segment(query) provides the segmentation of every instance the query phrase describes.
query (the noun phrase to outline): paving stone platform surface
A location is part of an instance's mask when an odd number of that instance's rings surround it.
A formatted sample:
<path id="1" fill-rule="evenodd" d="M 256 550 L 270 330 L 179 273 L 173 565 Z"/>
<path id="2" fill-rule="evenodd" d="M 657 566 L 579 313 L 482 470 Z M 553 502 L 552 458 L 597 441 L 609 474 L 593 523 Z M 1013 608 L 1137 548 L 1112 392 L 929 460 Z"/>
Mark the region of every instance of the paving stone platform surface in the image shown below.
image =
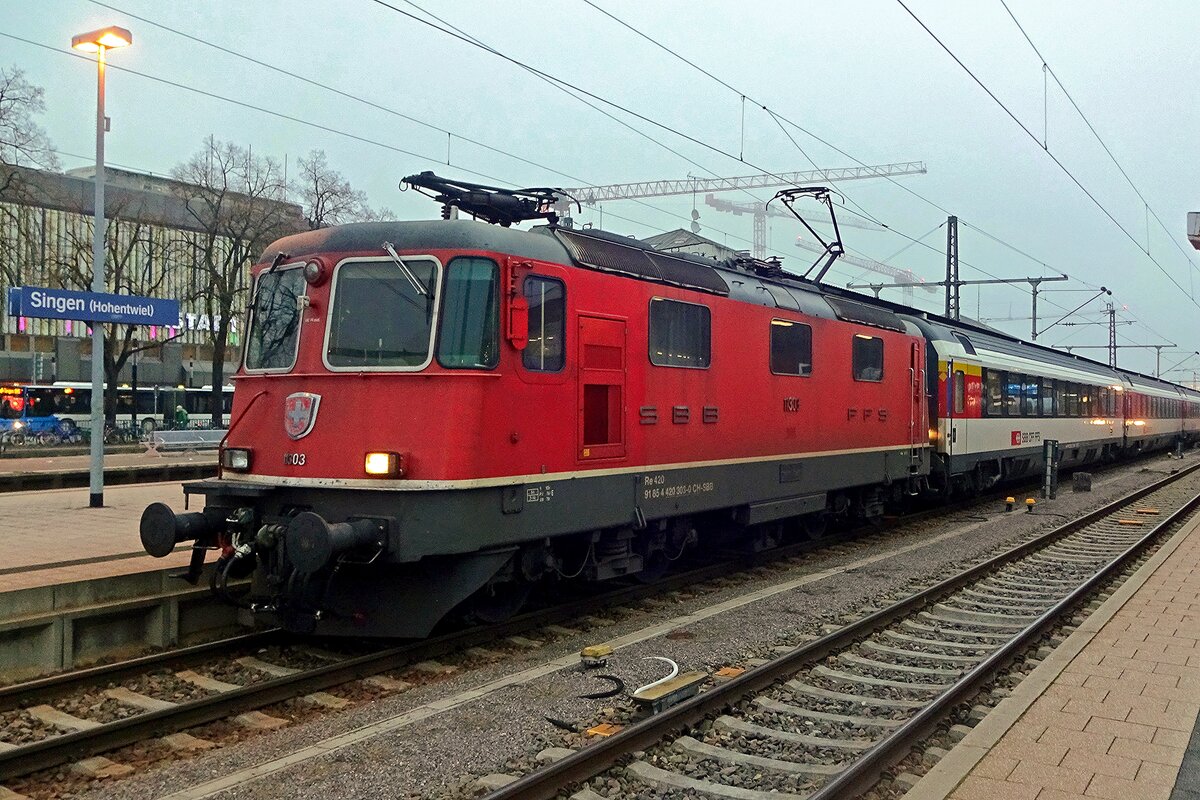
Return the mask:
<path id="1" fill-rule="evenodd" d="M 89 489 L 85 488 L 0 493 L 0 592 L 143 571 L 187 566 L 188 551 L 178 551 L 163 559 L 156 559 L 143 554 L 138 531 L 141 514 L 146 506 L 157 501 L 164 502 L 180 513 L 184 508 L 184 497 L 179 480 L 171 482 L 105 487 L 103 508 L 89 508 Z"/>
<path id="2" fill-rule="evenodd" d="M 1200 599 L 1200 519 L 1193 518 L 1130 579 L 918 783 L 905 796 L 905 800 L 945 798 L 956 800 L 1062 800 L 1109 797 L 1118 800 L 1200 800 Z"/>

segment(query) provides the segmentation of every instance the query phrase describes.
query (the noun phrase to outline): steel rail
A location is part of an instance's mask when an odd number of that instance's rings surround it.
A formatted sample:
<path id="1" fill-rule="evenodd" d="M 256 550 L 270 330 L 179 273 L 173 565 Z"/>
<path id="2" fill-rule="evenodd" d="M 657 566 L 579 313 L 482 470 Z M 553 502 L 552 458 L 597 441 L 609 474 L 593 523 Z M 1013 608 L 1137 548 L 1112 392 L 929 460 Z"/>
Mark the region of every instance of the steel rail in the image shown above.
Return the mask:
<path id="1" fill-rule="evenodd" d="M 805 666 L 818 662 L 864 637 L 885 628 L 1004 565 L 1021 558 L 1125 508 L 1132 503 L 1199 470 L 1199 463 L 1151 484 L 1068 523 L 984 561 L 911 596 L 797 648 L 784 655 L 630 726 L 610 737 L 597 741 L 550 765 L 529 774 L 487 795 L 484 800 L 550 800 L 569 786 L 586 781 L 614 765 L 622 756 L 652 747 L 668 737 L 689 729 L 713 714 L 724 712 L 741 699 L 758 693 L 790 677 Z M 1029 641 L 1029 636 L 1018 635 L 1023 644 L 1007 646 L 967 674 L 951 691 L 957 690 L 952 699 L 938 703 L 938 712 L 921 712 L 865 755 L 863 771 L 832 780 L 809 800 L 827 800 L 853 796 L 852 792 L 863 791 L 867 775 L 875 776 L 905 754 L 909 745 L 936 724 L 945 709 L 956 704 L 985 681 Z M 1155 527 L 1114 562 L 1124 563 L 1177 519 L 1200 504 L 1198 495 Z M 1062 601 L 1031 625 L 1038 633 L 1054 621 L 1070 603 Z M 1094 577 L 1070 595 L 1076 600 L 1104 577 Z M 899 739 L 900 731 L 907 731 L 910 738 Z M 1118 567 L 1108 567 L 1104 576 Z"/>
<path id="2" fill-rule="evenodd" d="M 156 711 L 149 711 L 89 729 L 60 734 L 10 750 L 0 750 L 0 780 L 21 776 L 144 740 L 203 724 L 428 659 L 590 613 L 612 605 L 649 597 L 702 581 L 733 574 L 769 562 L 845 542 L 862 533 L 860 529 L 756 553 L 724 553 L 726 560 L 666 577 L 654 583 L 625 585 L 600 595 L 571 599 L 567 603 L 525 613 L 503 623 L 464 629 L 354 657 L 291 675 L 272 679 Z M 192 660 L 227 648 L 259 643 L 258 636 L 283 637 L 279 631 L 267 631 L 195 646 L 182 651 L 175 650 L 0 687 L 0 710 L 25 703 L 33 696 L 57 693 L 99 679 L 108 680 L 183 659 Z"/>
<path id="3" fill-rule="evenodd" d="M 0 712 L 18 707 L 31 696 L 63 692 L 94 682 L 120 680 L 135 674 L 167 665 L 176 666 L 187 665 L 224 650 L 266 646 L 281 638 L 282 633 L 278 628 L 241 634 L 185 647 L 165 650 L 121 661 L 58 673 L 26 681 L 0 686 Z"/>
<path id="4" fill-rule="evenodd" d="M 913 745 L 932 733 L 953 707 L 968 700 L 1021 652 L 1053 626 L 1095 588 L 1123 569 L 1164 532 L 1193 512 L 1200 503 L 1199 494 L 1163 520 L 1135 543 L 1037 618 L 1011 640 L 994 652 L 906 722 L 888 735 L 865 754 L 811 795 L 807 800 L 830 800 L 855 797 L 875 784 L 884 771 L 905 757 Z"/>

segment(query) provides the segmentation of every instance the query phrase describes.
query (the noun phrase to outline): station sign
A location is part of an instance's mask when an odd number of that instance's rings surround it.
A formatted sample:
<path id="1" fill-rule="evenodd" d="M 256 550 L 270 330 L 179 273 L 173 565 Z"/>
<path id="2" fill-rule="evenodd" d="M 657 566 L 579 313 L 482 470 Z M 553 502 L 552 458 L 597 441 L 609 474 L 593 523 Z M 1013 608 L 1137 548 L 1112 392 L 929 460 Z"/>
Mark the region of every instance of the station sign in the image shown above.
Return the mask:
<path id="1" fill-rule="evenodd" d="M 136 325 L 157 325 L 174 326 L 179 324 L 180 316 L 179 301 L 130 295 L 120 295 L 35 287 L 15 287 L 8 290 L 8 312 L 11 316 Z"/>

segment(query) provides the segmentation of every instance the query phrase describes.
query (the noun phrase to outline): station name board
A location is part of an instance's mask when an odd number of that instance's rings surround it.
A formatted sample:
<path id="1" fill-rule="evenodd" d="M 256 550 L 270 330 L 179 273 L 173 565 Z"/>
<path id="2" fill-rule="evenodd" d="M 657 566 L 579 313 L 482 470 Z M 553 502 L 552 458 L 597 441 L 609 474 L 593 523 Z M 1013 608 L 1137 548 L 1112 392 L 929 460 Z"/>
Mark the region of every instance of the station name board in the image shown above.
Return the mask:
<path id="1" fill-rule="evenodd" d="M 139 325 L 178 325 L 180 318 L 179 301 L 129 295 L 120 295 L 34 287 L 13 287 L 8 291 L 8 313 L 13 316 Z"/>

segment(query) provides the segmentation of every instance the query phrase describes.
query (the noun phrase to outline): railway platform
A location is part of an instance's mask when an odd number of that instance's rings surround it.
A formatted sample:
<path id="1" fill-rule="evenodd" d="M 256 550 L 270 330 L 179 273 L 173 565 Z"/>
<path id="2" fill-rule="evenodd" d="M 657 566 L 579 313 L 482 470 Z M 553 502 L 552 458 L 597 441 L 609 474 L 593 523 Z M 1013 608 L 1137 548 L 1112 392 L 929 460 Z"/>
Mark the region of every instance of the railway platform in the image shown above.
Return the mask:
<path id="1" fill-rule="evenodd" d="M 109 485 L 156 481 L 181 480 L 208 477 L 216 474 L 216 452 L 187 452 L 173 453 L 141 452 L 106 454 L 104 458 L 105 482 Z M 90 461 L 89 455 L 41 455 L 21 458 L 7 457 L 0 460 L 0 492 L 88 486 Z"/>
<path id="2" fill-rule="evenodd" d="M 1072 798 L 1116 798 L 1120 800 L 1200 800 L 1200 553 L 1200 517 L 1193 517 L 1123 584 L 904 796 L 905 800 L 1068 800 Z"/>
<path id="3" fill-rule="evenodd" d="M 184 495 L 178 481 L 160 483 L 105 487 L 105 507 L 97 509 L 88 508 L 89 492 L 87 488 L 0 493 L 0 593 L 141 572 L 185 567 L 190 553 L 184 548 L 163 559 L 156 559 L 145 554 L 139 541 L 138 526 L 142 511 L 150 503 L 160 501 L 179 511 L 184 509 Z"/>

